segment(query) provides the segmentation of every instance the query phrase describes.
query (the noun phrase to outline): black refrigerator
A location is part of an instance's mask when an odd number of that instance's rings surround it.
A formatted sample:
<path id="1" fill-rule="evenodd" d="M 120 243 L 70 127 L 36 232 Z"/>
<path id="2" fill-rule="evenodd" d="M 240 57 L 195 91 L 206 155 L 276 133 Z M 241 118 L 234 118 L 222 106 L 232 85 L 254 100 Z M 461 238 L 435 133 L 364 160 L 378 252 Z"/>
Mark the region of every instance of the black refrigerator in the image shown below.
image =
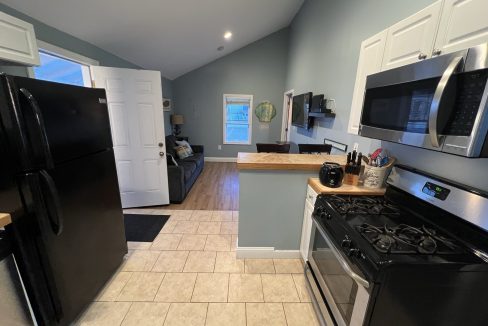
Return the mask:
<path id="1" fill-rule="evenodd" d="M 13 241 L 13 251 L 35 319 L 39 325 L 66 325 L 71 323 L 96 296 L 120 265 L 127 251 L 122 210 L 117 178 L 105 90 L 74 86 L 1 74 L 0 79 L 0 211 L 10 213 L 13 221 L 6 229 Z"/>

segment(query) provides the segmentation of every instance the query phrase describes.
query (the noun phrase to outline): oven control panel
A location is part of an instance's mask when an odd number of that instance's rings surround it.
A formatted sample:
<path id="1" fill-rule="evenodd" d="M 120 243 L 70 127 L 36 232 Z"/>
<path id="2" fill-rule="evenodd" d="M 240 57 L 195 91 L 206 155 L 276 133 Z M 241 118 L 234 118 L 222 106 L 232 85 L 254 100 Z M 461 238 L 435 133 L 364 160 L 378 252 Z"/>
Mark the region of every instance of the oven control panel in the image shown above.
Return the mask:
<path id="1" fill-rule="evenodd" d="M 426 182 L 422 190 L 422 192 L 428 195 L 444 201 L 448 196 L 450 192 L 450 190 L 444 187 L 435 184 L 430 182 Z"/>

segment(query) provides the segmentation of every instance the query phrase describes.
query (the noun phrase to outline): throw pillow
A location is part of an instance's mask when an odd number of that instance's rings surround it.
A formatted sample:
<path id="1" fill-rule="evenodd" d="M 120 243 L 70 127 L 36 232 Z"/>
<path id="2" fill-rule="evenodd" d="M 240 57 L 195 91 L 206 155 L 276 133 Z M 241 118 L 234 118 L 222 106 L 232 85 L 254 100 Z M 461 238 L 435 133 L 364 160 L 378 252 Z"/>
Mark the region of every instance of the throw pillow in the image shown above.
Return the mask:
<path id="1" fill-rule="evenodd" d="M 180 146 L 184 146 L 186 147 L 188 152 L 189 152 L 190 156 L 193 155 L 193 151 L 190 144 L 187 141 L 183 140 L 181 141 L 176 141 L 176 144 Z"/>
<path id="2" fill-rule="evenodd" d="M 183 159 L 188 157 L 191 156 L 186 147 L 184 146 L 179 146 L 175 147 L 176 154 L 178 155 L 179 159 Z"/>

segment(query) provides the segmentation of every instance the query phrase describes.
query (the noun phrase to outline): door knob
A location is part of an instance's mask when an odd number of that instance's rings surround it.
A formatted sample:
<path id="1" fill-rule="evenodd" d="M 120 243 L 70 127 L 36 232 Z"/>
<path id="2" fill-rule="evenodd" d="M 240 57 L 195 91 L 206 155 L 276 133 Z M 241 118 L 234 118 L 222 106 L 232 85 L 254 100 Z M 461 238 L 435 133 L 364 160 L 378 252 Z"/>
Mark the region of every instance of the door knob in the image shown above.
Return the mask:
<path id="1" fill-rule="evenodd" d="M 159 147 L 163 147 L 164 145 L 164 143 L 163 142 L 159 142 L 158 145 Z"/>
<path id="2" fill-rule="evenodd" d="M 419 53 L 418 58 L 419 60 L 423 60 L 427 58 L 427 55 L 423 53 Z"/>
<path id="3" fill-rule="evenodd" d="M 432 54 L 433 56 L 437 56 L 441 54 L 443 52 L 439 49 L 434 49 L 433 53 Z"/>
<path id="4" fill-rule="evenodd" d="M 160 150 L 159 155 L 160 157 L 164 157 L 165 153 L 161 151 Z"/>

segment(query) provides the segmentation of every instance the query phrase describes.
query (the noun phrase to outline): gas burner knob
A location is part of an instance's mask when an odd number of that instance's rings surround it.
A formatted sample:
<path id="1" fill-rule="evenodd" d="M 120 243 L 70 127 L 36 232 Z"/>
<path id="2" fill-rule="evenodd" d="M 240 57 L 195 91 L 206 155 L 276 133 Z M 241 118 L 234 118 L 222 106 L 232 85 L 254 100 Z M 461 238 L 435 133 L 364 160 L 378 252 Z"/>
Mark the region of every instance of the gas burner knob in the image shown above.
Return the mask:
<path id="1" fill-rule="evenodd" d="M 361 257 L 361 253 L 359 249 L 355 248 L 351 248 L 350 250 L 349 248 L 348 254 L 350 257 L 354 257 L 358 258 Z"/>
<path id="2" fill-rule="evenodd" d="M 347 236 L 346 238 L 342 240 L 341 244 L 342 248 L 349 249 L 347 248 L 351 248 L 352 242 Z"/>

